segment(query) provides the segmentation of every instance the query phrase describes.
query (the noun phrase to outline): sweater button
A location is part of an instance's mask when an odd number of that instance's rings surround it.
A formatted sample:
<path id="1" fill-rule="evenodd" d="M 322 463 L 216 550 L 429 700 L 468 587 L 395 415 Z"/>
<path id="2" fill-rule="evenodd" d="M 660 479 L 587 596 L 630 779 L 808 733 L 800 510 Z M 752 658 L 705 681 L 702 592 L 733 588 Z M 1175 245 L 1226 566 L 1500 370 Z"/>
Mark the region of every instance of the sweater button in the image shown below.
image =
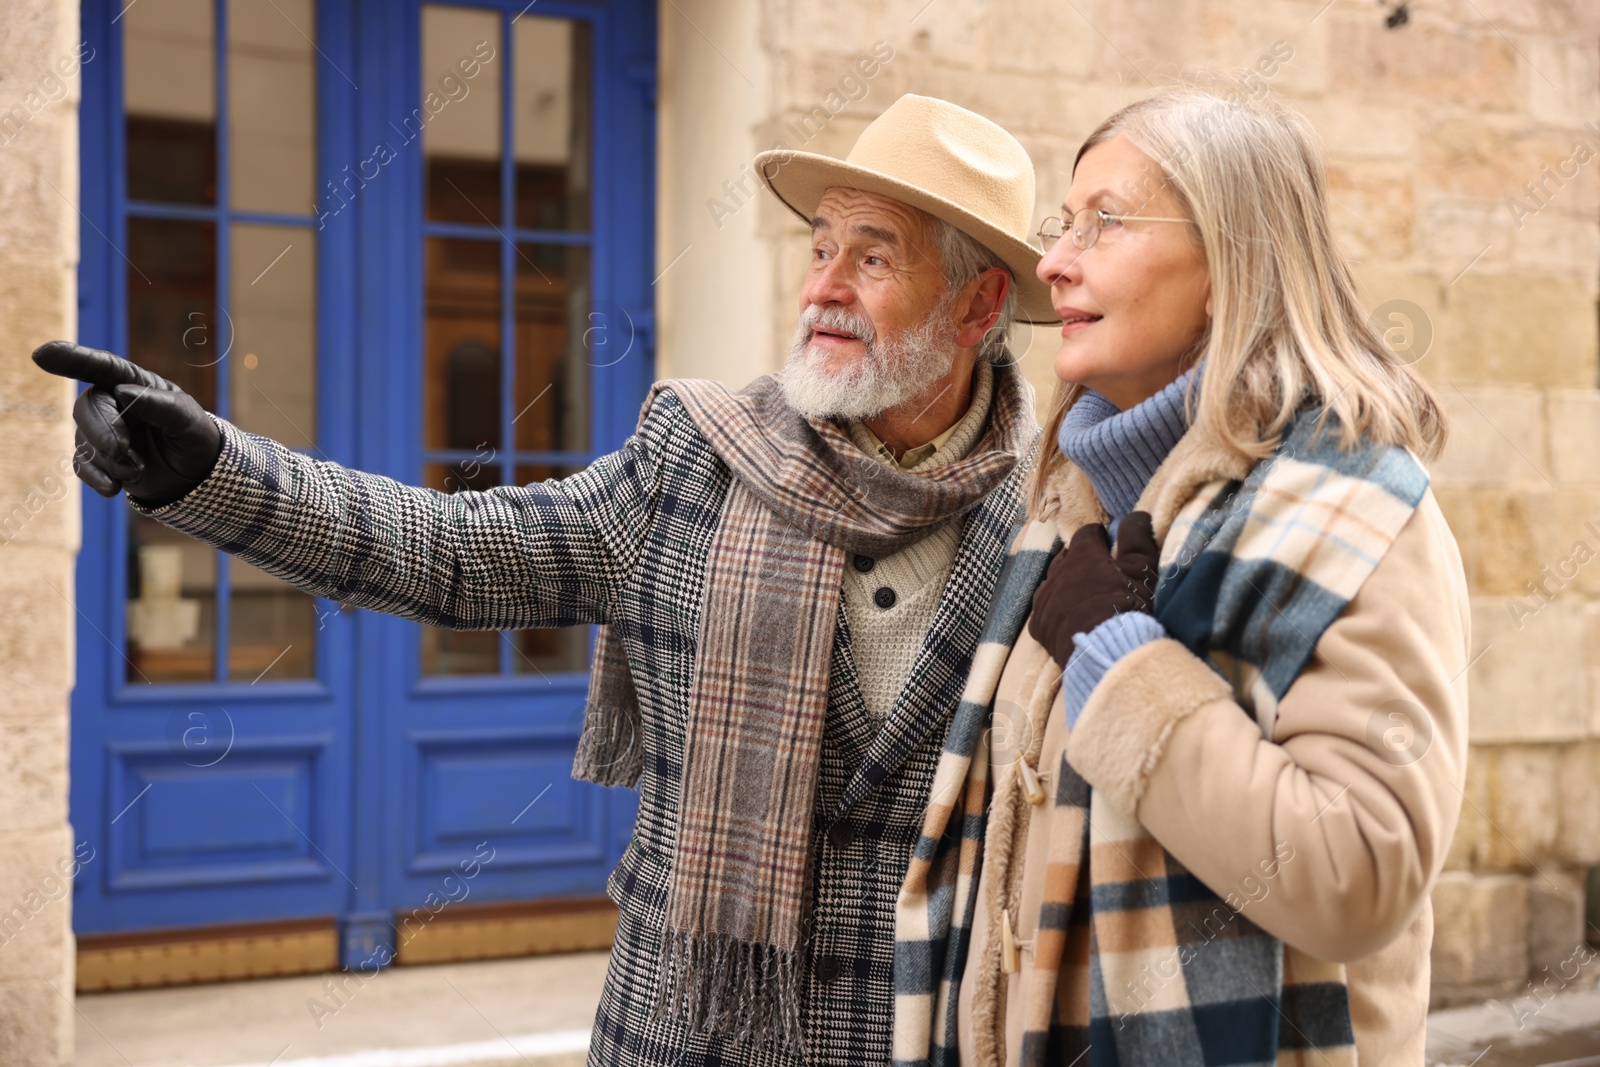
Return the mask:
<path id="1" fill-rule="evenodd" d="M 878 588 L 874 595 L 874 602 L 881 609 L 890 609 L 895 605 L 897 598 L 895 591 L 887 586 Z"/>
<path id="2" fill-rule="evenodd" d="M 864 574 L 872 571 L 875 565 L 875 560 L 867 556 L 858 554 L 853 557 L 852 563 L 855 569 L 860 573 Z"/>
<path id="3" fill-rule="evenodd" d="M 831 984 L 839 978 L 842 972 L 842 965 L 837 957 L 830 955 L 819 957 L 815 965 L 814 973 L 817 981 L 822 984 Z"/>
<path id="4" fill-rule="evenodd" d="M 833 847 L 840 850 L 848 849 L 855 841 L 857 836 L 854 827 L 848 821 L 840 821 L 831 826 L 828 832 L 828 840 Z"/>

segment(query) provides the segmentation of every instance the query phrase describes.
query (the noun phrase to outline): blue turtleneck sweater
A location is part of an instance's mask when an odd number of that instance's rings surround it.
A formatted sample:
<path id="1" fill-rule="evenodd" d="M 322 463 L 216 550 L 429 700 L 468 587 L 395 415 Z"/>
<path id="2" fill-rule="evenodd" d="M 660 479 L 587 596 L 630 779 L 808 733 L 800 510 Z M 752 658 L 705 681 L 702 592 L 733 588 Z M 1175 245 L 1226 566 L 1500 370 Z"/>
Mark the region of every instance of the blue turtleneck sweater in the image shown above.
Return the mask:
<path id="1" fill-rule="evenodd" d="M 1132 511 L 1151 477 L 1189 427 L 1184 397 L 1198 365 L 1142 403 L 1124 411 L 1092 390 L 1079 399 L 1064 419 L 1058 440 L 1062 452 L 1087 475 L 1111 520 L 1109 528 L 1114 538 L 1121 519 Z M 1063 690 L 1069 730 L 1074 726 L 1096 685 L 1120 658 L 1147 643 L 1166 636 L 1166 631 L 1151 614 L 1137 612 L 1115 615 L 1086 634 L 1075 635 L 1075 651 L 1063 674 Z"/>

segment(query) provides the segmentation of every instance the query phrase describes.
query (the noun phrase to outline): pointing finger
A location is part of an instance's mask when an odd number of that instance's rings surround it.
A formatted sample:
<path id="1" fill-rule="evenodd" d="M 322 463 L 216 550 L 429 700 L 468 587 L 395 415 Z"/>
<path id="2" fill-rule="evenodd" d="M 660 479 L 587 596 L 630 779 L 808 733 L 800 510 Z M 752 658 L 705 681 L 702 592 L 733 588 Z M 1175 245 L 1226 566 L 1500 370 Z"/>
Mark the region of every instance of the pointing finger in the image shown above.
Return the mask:
<path id="1" fill-rule="evenodd" d="M 120 384 L 157 385 L 161 379 L 133 363 L 115 354 L 65 341 L 52 341 L 38 347 L 33 353 L 34 362 L 47 372 L 108 389 Z"/>

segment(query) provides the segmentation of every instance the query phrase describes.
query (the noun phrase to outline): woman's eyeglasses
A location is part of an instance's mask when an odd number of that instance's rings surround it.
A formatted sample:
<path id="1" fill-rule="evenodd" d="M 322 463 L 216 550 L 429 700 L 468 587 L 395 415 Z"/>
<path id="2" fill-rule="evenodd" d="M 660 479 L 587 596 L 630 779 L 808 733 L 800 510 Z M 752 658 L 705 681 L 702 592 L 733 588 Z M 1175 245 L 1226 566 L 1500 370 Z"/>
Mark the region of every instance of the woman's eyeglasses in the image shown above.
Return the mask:
<path id="1" fill-rule="evenodd" d="M 1114 215 L 1100 209 L 1084 208 L 1074 214 L 1071 220 L 1071 235 L 1073 243 L 1079 250 L 1088 250 L 1096 243 L 1105 224 L 1127 220 L 1191 223 L 1190 219 L 1136 215 Z M 1048 251 L 1058 239 L 1066 235 L 1061 217 L 1047 217 L 1037 234 L 1043 251 Z"/>

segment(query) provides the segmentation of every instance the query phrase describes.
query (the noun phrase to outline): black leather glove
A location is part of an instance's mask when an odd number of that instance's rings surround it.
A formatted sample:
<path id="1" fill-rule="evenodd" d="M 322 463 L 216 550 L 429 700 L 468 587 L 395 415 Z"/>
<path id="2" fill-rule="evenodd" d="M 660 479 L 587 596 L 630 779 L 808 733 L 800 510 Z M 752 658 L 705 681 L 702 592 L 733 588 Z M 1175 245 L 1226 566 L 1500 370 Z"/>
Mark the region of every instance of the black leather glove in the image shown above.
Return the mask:
<path id="1" fill-rule="evenodd" d="M 1086 524 L 1075 532 L 1068 545 L 1057 554 L 1035 594 L 1028 624 L 1029 632 L 1063 669 L 1074 652 L 1073 634 L 1086 633 L 1118 613 L 1151 610 L 1159 569 L 1159 553 L 1149 513 L 1135 510 L 1123 518 L 1118 529 L 1117 552 L 1113 558 L 1107 528 L 1099 523 Z"/>
<path id="2" fill-rule="evenodd" d="M 35 364 L 51 373 L 83 381 L 91 387 L 79 395 L 72 410 L 77 432 L 73 472 L 100 495 L 111 498 L 123 489 L 140 504 L 152 508 L 177 501 L 207 477 L 215 466 L 222 444 L 220 430 L 199 403 L 170 382 L 114 354 L 62 341 L 50 341 L 33 352 Z"/>

